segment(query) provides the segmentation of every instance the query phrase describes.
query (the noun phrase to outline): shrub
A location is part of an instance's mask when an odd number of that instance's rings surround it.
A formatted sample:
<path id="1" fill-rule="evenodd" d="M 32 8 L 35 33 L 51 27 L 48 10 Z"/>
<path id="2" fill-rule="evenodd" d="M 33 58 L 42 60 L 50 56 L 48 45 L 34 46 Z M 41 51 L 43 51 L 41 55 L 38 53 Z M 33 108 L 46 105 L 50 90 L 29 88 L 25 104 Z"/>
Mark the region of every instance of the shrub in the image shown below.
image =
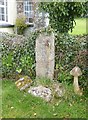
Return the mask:
<path id="1" fill-rule="evenodd" d="M 55 45 L 55 60 L 56 64 L 58 67 L 58 69 L 60 65 L 61 66 L 66 70 L 67 69 L 71 69 L 71 68 L 75 66 L 73 65 L 78 65 L 86 67 L 85 64 L 86 56 L 87 50 L 86 52 L 87 48 L 86 38 L 85 36 L 87 35 L 84 35 L 84 39 L 80 40 L 79 41 L 80 37 L 81 36 L 74 36 L 67 34 L 56 34 Z"/>
<path id="2" fill-rule="evenodd" d="M 22 35 L 24 32 L 25 28 L 27 28 L 26 19 L 25 15 L 24 17 L 23 14 L 19 14 L 17 17 L 16 21 L 15 26 L 17 29 L 17 34 Z"/>
<path id="3" fill-rule="evenodd" d="M 30 36 L 27 38 L 20 35 L 20 36 L 18 35 L 14 37 L 15 36 L 11 37 L 10 38 L 7 34 L 7 36 L 3 36 L 2 47 L 2 77 L 12 77 L 14 74 L 16 77 L 17 73 L 28 75 L 31 77 L 33 77 L 34 76 L 35 78 L 35 69 L 34 71 L 35 65 L 35 45 L 36 33 L 32 33 L 31 36 Z M 7 38 L 9 37 L 9 39 Z"/>
<path id="4" fill-rule="evenodd" d="M 87 61 L 87 43 L 86 39 L 87 35 L 82 35 L 84 36 L 80 35 L 78 36 L 74 36 L 67 34 L 58 34 L 60 33 L 56 34 L 55 47 L 55 63 L 56 61 L 55 65 L 56 65 L 55 69 L 58 69 L 58 80 L 61 82 L 65 82 L 65 81 L 69 83 L 72 83 L 73 79 L 72 81 L 73 77 L 70 74 L 70 70 L 77 65 L 81 68 L 83 74 L 82 75 L 79 79 L 80 79 L 79 81 L 81 88 L 82 86 L 85 90 L 87 87 L 87 63 L 86 65 Z"/>

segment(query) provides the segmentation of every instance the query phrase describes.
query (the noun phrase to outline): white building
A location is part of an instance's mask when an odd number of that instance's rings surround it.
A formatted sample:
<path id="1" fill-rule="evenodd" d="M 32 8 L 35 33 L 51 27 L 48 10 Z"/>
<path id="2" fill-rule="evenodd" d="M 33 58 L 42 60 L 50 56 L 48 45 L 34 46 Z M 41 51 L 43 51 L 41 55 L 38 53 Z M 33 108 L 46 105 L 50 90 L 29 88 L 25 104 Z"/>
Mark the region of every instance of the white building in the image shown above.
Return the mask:
<path id="1" fill-rule="evenodd" d="M 17 16 L 17 14 L 22 13 L 27 17 L 27 24 L 29 24 L 29 26 L 33 26 L 33 22 L 34 12 L 33 6 L 34 2 L 31 1 L 33 0 L 0 0 L 0 32 L 3 32 L 14 33 L 14 27 Z M 46 18 L 45 21 L 47 27 L 49 23 L 49 19 Z"/>

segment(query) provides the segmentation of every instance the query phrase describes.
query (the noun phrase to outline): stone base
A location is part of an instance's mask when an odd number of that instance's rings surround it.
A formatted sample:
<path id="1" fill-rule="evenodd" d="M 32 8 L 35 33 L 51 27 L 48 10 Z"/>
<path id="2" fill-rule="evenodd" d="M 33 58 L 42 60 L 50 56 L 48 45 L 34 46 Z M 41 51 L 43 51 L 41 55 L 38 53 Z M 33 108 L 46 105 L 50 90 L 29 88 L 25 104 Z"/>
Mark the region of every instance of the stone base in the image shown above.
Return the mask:
<path id="1" fill-rule="evenodd" d="M 39 87 L 31 87 L 28 91 L 28 93 L 30 93 L 35 96 L 40 97 L 47 101 L 47 102 L 51 100 L 52 96 L 51 94 L 51 90 L 48 88 L 41 86 L 37 86 Z"/>

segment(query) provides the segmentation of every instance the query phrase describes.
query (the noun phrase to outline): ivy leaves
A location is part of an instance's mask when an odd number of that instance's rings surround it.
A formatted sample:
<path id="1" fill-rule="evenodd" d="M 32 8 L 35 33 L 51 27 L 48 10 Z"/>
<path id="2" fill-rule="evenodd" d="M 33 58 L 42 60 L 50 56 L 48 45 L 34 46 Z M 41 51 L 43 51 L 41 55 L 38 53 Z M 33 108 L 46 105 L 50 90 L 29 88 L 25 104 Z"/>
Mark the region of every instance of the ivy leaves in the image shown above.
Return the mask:
<path id="1" fill-rule="evenodd" d="M 53 29 L 56 29 L 54 30 L 61 32 L 59 33 L 68 32 L 69 30 L 73 31 L 71 30 L 74 28 L 75 22 L 75 17 L 80 17 L 81 15 L 85 15 L 87 11 L 87 7 L 86 3 L 76 2 L 41 2 L 39 5 L 40 10 L 44 10 L 44 11 L 49 13 L 50 24 Z"/>

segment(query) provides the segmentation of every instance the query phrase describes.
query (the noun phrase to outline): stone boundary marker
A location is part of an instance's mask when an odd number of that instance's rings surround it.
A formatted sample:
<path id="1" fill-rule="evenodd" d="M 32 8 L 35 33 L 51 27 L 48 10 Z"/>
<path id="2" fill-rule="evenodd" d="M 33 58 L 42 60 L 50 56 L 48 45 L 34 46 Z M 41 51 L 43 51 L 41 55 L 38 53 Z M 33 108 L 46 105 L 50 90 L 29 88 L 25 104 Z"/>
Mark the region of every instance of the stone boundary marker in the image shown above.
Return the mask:
<path id="1" fill-rule="evenodd" d="M 54 35 L 52 32 L 50 35 L 46 35 L 46 33 L 42 33 L 44 34 L 40 34 L 36 40 L 36 46 L 35 50 L 36 56 L 36 77 L 46 77 L 50 79 L 53 79 L 54 75 L 54 69 L 55 59 L 54 61 L 55 54 L 54 39 Z"/>

